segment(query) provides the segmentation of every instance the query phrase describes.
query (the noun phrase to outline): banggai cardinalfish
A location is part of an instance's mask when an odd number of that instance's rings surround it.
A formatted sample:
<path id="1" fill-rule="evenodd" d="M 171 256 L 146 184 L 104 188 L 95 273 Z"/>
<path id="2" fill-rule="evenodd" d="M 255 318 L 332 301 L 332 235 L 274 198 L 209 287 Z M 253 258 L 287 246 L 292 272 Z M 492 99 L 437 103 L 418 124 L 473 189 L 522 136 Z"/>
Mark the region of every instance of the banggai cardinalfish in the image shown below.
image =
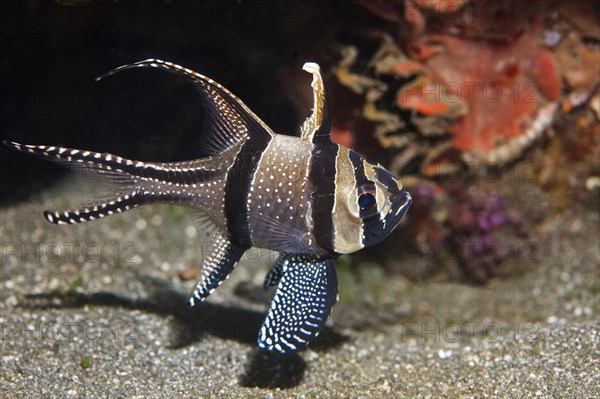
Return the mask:
<path id="1" fill-rule="evenodd" d="M 287 353 L 304 348 L 317 336 L 324 325 L 338 296 L 337 279 L 334 263 L 336 257 L 379 243 L 395 229 L 411 205 L 411 197 L 400 181 L 380 165 L 368 162 L 359 154 L 330 140 L 331 119 L 329 102 L 318 64 L 306 63 L 303 69 L 313 75 L 312 85 L 314 101 L 313 112 L 302 125 L 298 136 L 276 134 L 237 97 L 213 80 L 176 64 L 155 59 L 149 59 L 117 68 L 97 79 L 131 68 L 156 68 L 182 75 L 194 83 L 202 95 L 206 111 L 198 159 L 184 162 L 160 163 L 129 160 L 112 154 L 52 146 L 4 143 L 12 148 L 81 169 L 110 181 L 116 188 L 112 199 L 89 206 L 63 212 L 45 211 L 44 216 L 50 223 L 71 224 L 90 221 L 126 211 L 142 205 L 158 203 L 182 205 L 200 211 L 203 224 L 212 233 L 210 248 L 201 267 L 199 280 L 188 303 L 193 306 L 202 301 L 227 278 L 245 251 L 253 246 L 281 252 L 265 281 L 265 287 L 278 285 L 266 318 L 258 333 L 258 345 L 266 350 Z"/>

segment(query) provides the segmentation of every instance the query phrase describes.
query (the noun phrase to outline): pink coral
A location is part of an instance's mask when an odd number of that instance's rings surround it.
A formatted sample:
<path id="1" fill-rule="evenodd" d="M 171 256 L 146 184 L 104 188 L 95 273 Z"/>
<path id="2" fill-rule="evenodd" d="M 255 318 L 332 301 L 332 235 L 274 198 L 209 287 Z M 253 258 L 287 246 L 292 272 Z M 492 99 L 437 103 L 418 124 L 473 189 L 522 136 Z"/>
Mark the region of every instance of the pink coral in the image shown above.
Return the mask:
<path id="1" fill-rule="evenodd" d="M 459 103 L 466 105 L 467 113 L 451 113 L 461 116 L 446 129 L 452 134 L 452 145 L 459 150 L 480 153 L 487 153 L 515 137 L 523 135 L 539 107 L 547 100 L 556 100 L 561 94 L 561 82 L 556 62 L 551 52 L 538 43 L 542 30 L 542 17 L 547 6 L 545 1 L 522 2 L 517 0 L 482 0 L 474 1 L 410 0 L 387 2 L 362 0 L 363 5 L 373 12 L 397 23 L 397 37 L 412 60 L 400 63 L 394 68 L 399 71 L 409 70 L 421 74 L 417 83 L 399 92 L 396 101 L 398 107 L 416 111 L 421 115 L 447 117 L 449 112 Z M 422 70 L 414 67 L 422 65 Z"/>
<path id="2" fill-rule="evenodd" d="M 541 101 L 541 95 L 553 101 L 560 95 L 561 85 L 555 61 L 549 51 L 536 44 L 540 29 L 539 22 L 536 27 L 524 33 L 513 43 L 495 43 L 449 36 L 430 35 L 424 44 L 413 43 L 413 47 L 430 46 L 427 42 L 433 42 L 438 51 L 426 61 L 427 69 L 431 78 L 441 84 L 444 90 L 468 104 L 469 112 L 448 129 L 454 134 L 453 143 L 457 149 L 481 152 L 491 151 L 503 139 L 519 136 L 523 131 L 528 119 Z"/>

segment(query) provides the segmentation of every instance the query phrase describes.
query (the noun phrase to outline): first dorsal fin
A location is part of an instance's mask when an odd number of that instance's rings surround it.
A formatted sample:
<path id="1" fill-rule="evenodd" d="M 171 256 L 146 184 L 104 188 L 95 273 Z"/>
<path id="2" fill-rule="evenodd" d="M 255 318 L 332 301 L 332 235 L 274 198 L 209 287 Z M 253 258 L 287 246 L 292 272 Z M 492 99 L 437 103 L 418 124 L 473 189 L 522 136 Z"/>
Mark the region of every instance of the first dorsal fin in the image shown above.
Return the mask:
<path id="1" fill-rule="evenodd" d="M 238 98 L 223 86 L 209 78 L 179 65 L 169 62 L 156 59 L 148 59 L 146 60 L 121 66 L 97 78 L 99 80 L 124 70 L 136 68 L 153 68 L 160 69 L 184 76 L 193 82 L 203 95 L 206 108 L 205 126 L 202 133 L 204 137 L 200 144 L 200 156 L 209 156 L 221 153 L 228 148 L 247 138 L 262 138 L 269 139 L 275 133 Z"/>
<path id="2" fill-rule="evenodd" d="M 326 143 L 330 142 L 331 119 L 330 104 L 329 98 L 325 88 L 321 74 L 319 64 L 308 62 L 304 64 L 303 69 L 313 75 L 313 79 L 311 84 L 313 91 L 313 113 L 306 119 L 301 128 L 301 139 L 308 140 L 316 144 L 321 143 Z"/>

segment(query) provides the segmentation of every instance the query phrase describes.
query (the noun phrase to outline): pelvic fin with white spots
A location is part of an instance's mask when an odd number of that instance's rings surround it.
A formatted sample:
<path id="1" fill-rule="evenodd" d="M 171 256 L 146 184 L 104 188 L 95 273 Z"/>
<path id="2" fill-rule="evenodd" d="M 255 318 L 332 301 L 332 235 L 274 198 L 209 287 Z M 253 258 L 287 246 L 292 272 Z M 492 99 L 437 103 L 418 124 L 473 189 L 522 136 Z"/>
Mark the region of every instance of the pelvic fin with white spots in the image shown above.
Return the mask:
<path id="1" fill-rule="evenodd" d="M 337 277 L 333 260 L 313 255 L 298 255 L 284 254 L 277 263 L 281 265 L 282 276 L 264 323 L 259 331 L 258 344 L 261 348 L 282 353 L 286 353 L 304 348 L 319 334 L 330 314 L 332 307 L 337 300 Z"/>

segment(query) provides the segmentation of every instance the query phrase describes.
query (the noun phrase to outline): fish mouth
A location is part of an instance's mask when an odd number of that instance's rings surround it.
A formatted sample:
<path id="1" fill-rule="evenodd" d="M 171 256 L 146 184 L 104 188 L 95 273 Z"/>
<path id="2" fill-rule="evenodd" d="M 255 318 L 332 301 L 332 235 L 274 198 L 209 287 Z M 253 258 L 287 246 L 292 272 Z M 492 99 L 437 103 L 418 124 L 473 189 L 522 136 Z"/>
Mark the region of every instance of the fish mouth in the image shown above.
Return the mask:
<path id="1" fill-rule="evenodd" d="M 369 247 L 379 243 L 391 234 L 398 226 L 400 222 L 410 207 L 412 202 L 412 198 L 410 194 L 403 189 L 397 196 L 391 208 L 384 219 L 373 218 L 369 224 L 368 220 L 363 226 L 365 237 L 364 235 L 363 240 Z"/>
<path id="2" fill-rule="evenodd" d="M 412 198 L 409 192 L 404 190 L 397 205 L 397 209 L 395 206 L 395 213 L 392 219 L 392 223 L 393 227 L 392 231 L 398 226 L 400 222 L 407 212 L 410 207 L 412 203 Z"/>

